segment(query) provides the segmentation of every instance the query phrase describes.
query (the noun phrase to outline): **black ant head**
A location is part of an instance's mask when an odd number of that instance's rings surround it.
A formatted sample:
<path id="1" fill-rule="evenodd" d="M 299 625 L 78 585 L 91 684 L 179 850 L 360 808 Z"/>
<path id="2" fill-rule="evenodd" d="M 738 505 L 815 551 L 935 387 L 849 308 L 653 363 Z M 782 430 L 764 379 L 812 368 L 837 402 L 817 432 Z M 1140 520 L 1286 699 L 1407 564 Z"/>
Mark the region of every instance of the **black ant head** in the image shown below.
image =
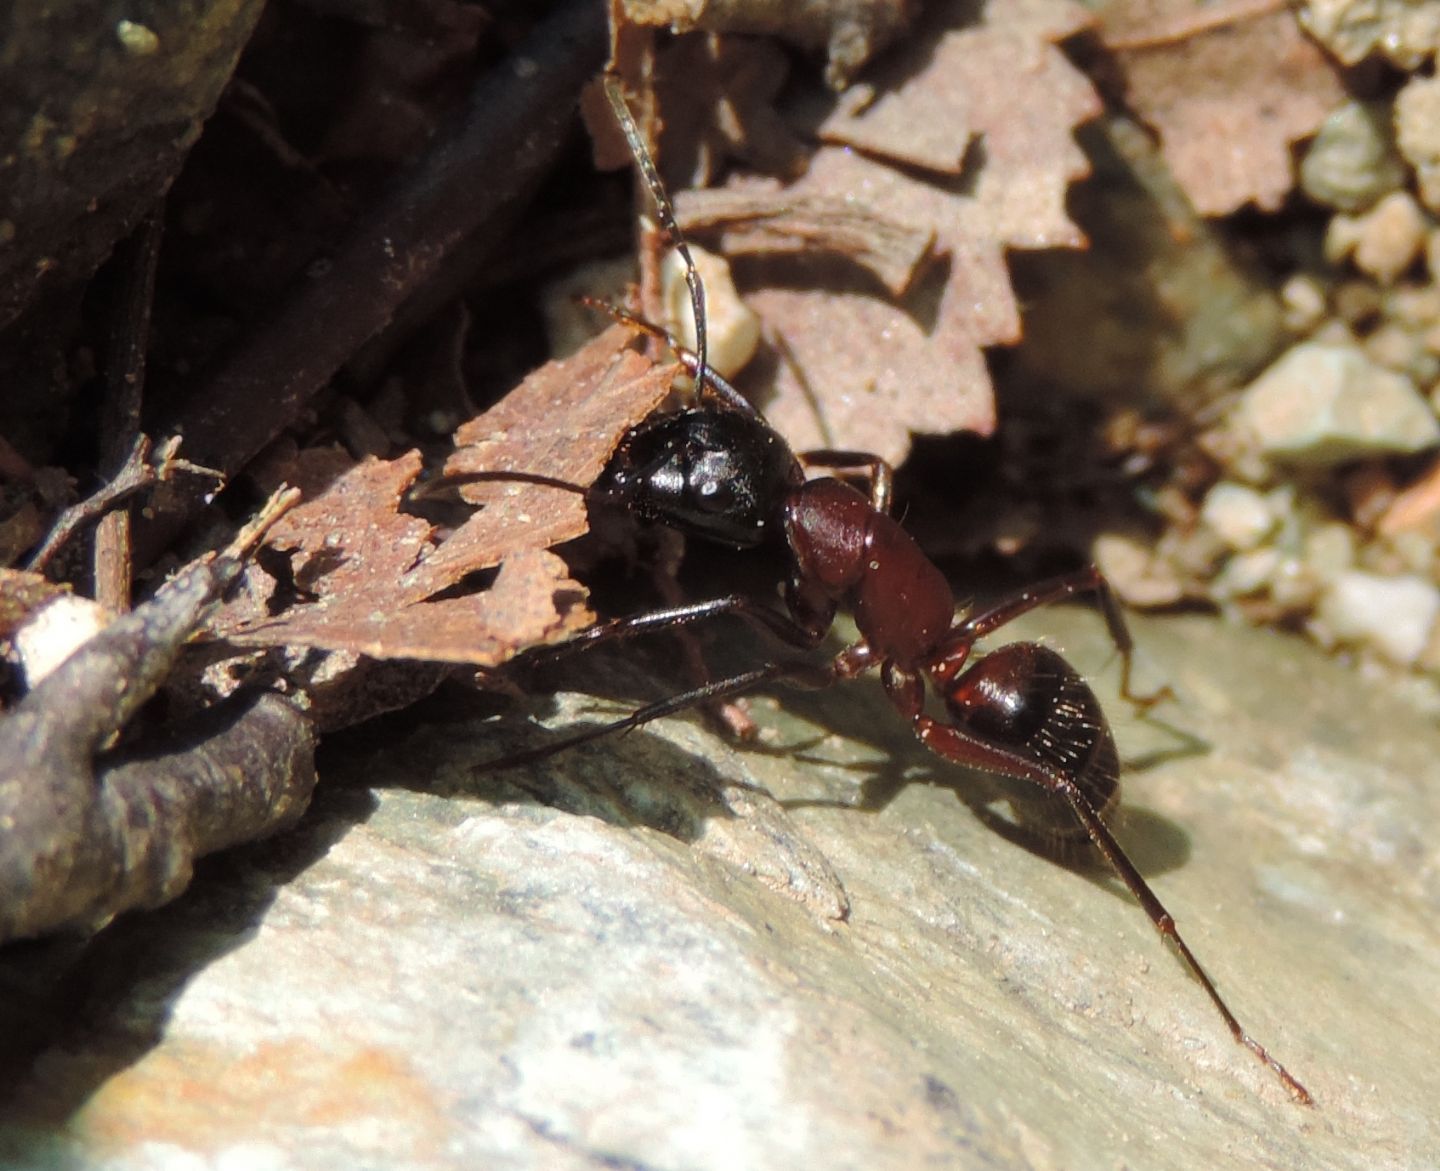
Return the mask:
<path id="1" fill-rule="evenodd" d="M 804 477 L 787 443 L 759 416 L 734 409 L 687 409 L 675 414 L 659 416 L 634 428 L 624 440 L 595 487 L 600 496 L 619 502 L 645 520 L 666 524 L 687 534 L 739 548 L 758 547 L 780 526 L 784 499 Z"/>

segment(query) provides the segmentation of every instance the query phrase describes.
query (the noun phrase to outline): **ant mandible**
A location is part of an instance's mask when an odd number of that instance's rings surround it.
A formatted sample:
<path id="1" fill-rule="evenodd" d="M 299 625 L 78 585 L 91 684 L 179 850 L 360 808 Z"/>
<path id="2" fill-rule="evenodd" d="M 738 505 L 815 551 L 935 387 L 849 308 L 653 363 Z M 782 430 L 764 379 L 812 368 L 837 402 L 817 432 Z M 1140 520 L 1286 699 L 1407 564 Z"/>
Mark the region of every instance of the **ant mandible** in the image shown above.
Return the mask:
<path id="1" fill-rule="evenodd" d="M 1060 654 L 1036 642 L 1011 642 L 970 660 L 977 642 L 1030 610 L 1087 592 L 1096 595 L 1122 662 L 1122 695 L 1144 709 L 1168 692 L 1138 697 L 1130 688 L 1132 641 L 1115 597 L 1094 565 L 1020 590 L 980 612 L 958 617 L 949 581 L 889 513 L 892 471 L 880 457 L 858 452 L 820 451 L 798 457 L 749 402 L 707 364 L 703 288 L 654 164 L 615 78 L 606 76 L 605 90 L 662 220 L 684 264 L 697 331 L 693 353 L 658 327 L 613 308 L 612 315 L 668 342 L 693 379 L 697 406 L 653 417 L 628 431 L 592 493 L 685 534 L 740 549 L 782 544 L 789 563 L 783 611 L 741 594 L 615 619 L 535 656 L 546 660 L 615 639 L 686 626 L 723 615 L 740 616 L 797 648 L 815 649 L 843 606 L 851 612 L 860 637 L 826 664 L 775 662 L 640 708 L 628 717 L 484 766 L 511 768 L 715 699 L 738 696 L 775 681 L 819 688 L 878 667 L 886 696 L 923 744 L 943 760 L 1036 785 L 1050 801 L 1015 807 L 1022 828 L 1090 840 L 1206 992 L 1234 1039 L 1268 1067 L 1298 1103 L 1312 1104 L 1311 1094 L 1242 1027 L 1178 931 L 1173 919 L 1108 829 L 1104 819 L 1119 800 L 1119 756 L 1096 693 Z M 828 469 L 868 483 L 868 496 L 836 476 L 806 477 L 806 469 Z M 944 720 L 925 711 L 926 681 L 945 705 Z"/>

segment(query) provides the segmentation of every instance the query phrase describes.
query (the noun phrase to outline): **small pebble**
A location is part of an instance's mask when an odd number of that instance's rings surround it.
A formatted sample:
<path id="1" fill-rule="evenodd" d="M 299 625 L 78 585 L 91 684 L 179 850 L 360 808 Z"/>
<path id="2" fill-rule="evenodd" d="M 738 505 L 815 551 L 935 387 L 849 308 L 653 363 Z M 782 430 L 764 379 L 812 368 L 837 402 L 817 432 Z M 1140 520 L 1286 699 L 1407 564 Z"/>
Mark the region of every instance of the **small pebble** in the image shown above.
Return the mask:
<path id="1" fill-rule="evenodd" d="M 1330 522 L 1317 527 L 1305 535 L 1303 547 L 1303 558 L 1308 568 L 1317 576 L 1323 579 L 1330 579 L 1352 568 L 1354 564 L 1356 552 L 1356 535 L 1349 526 L 1338 522 Z"/>
<path id="2" fill-rule="evenodd" d="M 541 307 L 551 354 L 557 358 L 574 354 L 588 341 L 611 324 L 611 319 L 603 312 L 584 305 L 578 298 L 588 297 L 623 306 L 627 290 L 636 280 L 635 263 L 629 256 L 594 261 L 581 265 L 546 285 L 541 294 Z"/>
<path id="3" fill-rule="evenodd" d="M 1265 591 L 1280 568 L 1282 560 L 1281 554 L 1273 548 L 1261 548 L 1252 551 L 1238 554 L 1228 560 L 1214 580 L 1213 591 L 1217 598 L 1238 598 L 1254 595 Z"/>
<path id="4" fill-rule="evenodd" d="M 1274 529 L 1278 518 L 1264 495 L 1244 485 L 1222 481 L 1214 486 L 1207 495 L 1201 509 L 1201 520 L 1234 551 L 1245 551 L 1257 548 Z"/>
<path id="5" fill-rule="evenodd" d="M 1413 376 L 1423 349 L 1423 343 L 1421 339 L 1395 322 L 1386 322 L 1366 337 L 1363 344 L 1365 351 L 1374 361 L 1390 370 Z"/>
<path id="6" fill-rule="evenodd" d="M 1440 41 L 1440 6 L 1425 0 L 1399 0 L 1393 3 L 1382 0 L 1308 0 L 1296 10 L 1302 26 L 1334 56 L 1347 65 L 1354 65 L 1373 54 L 1380 54 L 1403 70 L 1413 70 L 1433 56 Z"/>
<path id="7" fill-rule="evenodd" d="M 1411 328 L 1424 329 L 1440 322 L 1440 286 L 1432 283 L 1423 285 L 1402 285 L 1388 292 L 1384 300 L 1384 311 L 1389 318 Z M 1440 234 L 1431 232 L 1426 247 L 1435 249 L 1435 259 L 1440 262 Z"/>
<path id="8" fill-rule="evenodd" d="M 1435 415 L 1407 378 L 1377 365 L 1357 346 L 1303 342 L 1291 348 L 1243 392 L 1239 415 L 1265 454 L 1308 466 L 1325 466 L 1370 454 L 1416 452 L 1440 443 L 1440 428 Z"/>
<path id="9" fill-rule="evenodd" d="M 1384 302 L 1382 291 L 1371 280 L 1349 279 L 1344 281 L 1335 288 L 1332 298 L 1335 313 L 1339 320 L 1326 323 L 1326 330 L 1336 326 L 1343 331 L 1346 326 L 1356 329 L 1364 329 L 1382 313 Z M 1336 336 L 1328 339 L 1337 342 L 1343 338 Z M 1333 217 L 1332 228 L 1335 220 L 1342 217 Z"/>
<path id="10" fill-rule="evenodd" d="M 1286 280 L 1280 291 L 1285 328 L 1297 333 L 1305 333 L 1315 328 L 1324 319 L 1327 309 L 1325 290 L 1318 279 L 1307 274 L 1296 274 Z"/>
<path id="11" fill-rule="evenodd" d="M 1184 598 L 1183 585 L 1173 566 L 1163 558 L 1158 557 L 1149 545 L 1125 534 L 1104 532 L 1095 539 L 1091 553 L 1101 571 L 1126 604 L 1142 608 L 1171 606 Z"/>
<path id="12" fill-rule="evenodd" d="M 727 379 L 736 376 L 752 358 L 759 343 L 760 329 L 758 317 L 742 300 L 734 284 L 728 261 L 691 243 L 689 247 L 705 291 L 708 362 Z M 696 343 L 692 308 L 683 262 L 672 249 L 664 257 L 661 268 L 662 299 L 668 324 L 686 347 L 694 350 Z"/>
<path id="13" fill-rule="evenodd" d="M 1418 574 L 1427 575 L 1432 571 L 1436 550 L 1435 540 L 1423 531 L 1410 530 L 1396 533 L 1389 537 L 1388 544 L 1395 557 L 1405 570 Z"/>
<path id="14" fill-rule="evenodd" d="M 116 37 L 128 53 L 137 56 L 151 56 L 160 49 L 160 40 L 155 32 L 143 24 L 126 19 L 120 19 L 115 26 Z"/>
<path id="15" fill-rule="evenodd" d="M 1306 613 L 1313 609 L 1320 589 L 1320 581 L 1303 561 L 1295 557 L 1281 557 L 1270 577 L 1268 584 L 1270 600 L 1283 610 L 1293 614 Z"/>
<path id="16" fill-rule="evenodd" d="M 1330 638 L 1339 643 L 1372 647 L 1390 661 L 1404 665 L 1414 665 L 1426 648 L 1440 608 L 1440 590 L 1429 581 L 1417 576 L 1383 576 L 1357 571 L 1349 571 L 1336 576 L 1322 595 L 1316 618 Z"/>
<path id="17" fill-rule="evenodd" d="M 1424 246 L 1429 225 L 1423 212 L 1408 192 L 1396 191 L 1387 195 L 1367 211 L 1355 216 L 1337 215 L 1332 218 L 1325 239 L 1326 258 L 1335 263 L 1350 255 L 1358 268 L 1383 284 L 1390 284 L 1416 260 Z"/>
<path id="18" fill-rule="evenodd" d="M 1440 212 L 1440 77 L 1417 77 L 1411 79 L 1397 96 L 1395 108 L 1396 141 L 1400 152 L 1415 171 L 1421 199 L 1431 211 Z"/>
<path id="19" fill-rule="evenodd" d="M 1406 170 L 1396 151 L 1391 110 L 1387 104 L 1348 101 L 1326 119 L 1300 164 L 1300 184 L 1305 193 L 1317 202 L 1344 212 L 1360 212 L 1405 182 Z"/>

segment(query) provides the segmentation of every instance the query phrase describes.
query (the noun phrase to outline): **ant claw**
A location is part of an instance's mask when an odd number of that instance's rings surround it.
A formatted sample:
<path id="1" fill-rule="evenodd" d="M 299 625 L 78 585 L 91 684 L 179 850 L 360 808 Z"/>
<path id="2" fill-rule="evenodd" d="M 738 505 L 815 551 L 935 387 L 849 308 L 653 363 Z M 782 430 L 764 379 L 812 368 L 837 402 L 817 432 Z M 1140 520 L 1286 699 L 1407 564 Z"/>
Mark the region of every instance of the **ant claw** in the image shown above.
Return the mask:
<path id="1" fill-rule="evenodd" d="M 1127 688 L 1122 688 L 1121 696 L 1134 707 L 1139 715 L 1145 716 L 1155 707 L 1164 702 L 1177 700 L 1177 695 L 1170 685 L 1164 684 L 1152 693 L 1146 694 L 1137 694 Z"/>

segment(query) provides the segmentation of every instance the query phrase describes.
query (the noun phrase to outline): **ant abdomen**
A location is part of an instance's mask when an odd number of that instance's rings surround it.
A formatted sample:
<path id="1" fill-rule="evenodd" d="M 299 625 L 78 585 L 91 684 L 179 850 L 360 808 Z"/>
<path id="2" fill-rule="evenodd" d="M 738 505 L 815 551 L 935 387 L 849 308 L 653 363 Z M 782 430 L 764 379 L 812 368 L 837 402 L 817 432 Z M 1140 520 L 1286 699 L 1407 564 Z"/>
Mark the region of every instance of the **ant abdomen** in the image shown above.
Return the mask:
<path id="1" fill-rule="evenodd" d="M 1038 643 L 1022 642 L 995 648 L 955 679 L 942 697 L 956 725 L 989 739 L 1018 749 L 1074 782 L 1101 818 L 1118 805 L 1120 763 L 1115 743 L 1098 698 L 1080 674 L 1059 653 Z M 1064 807 L 1053 802 L 1015 800 L 1010 803 L 1023 827 L 1044 837 L 1084 838 L 1088 832 Z"/>

